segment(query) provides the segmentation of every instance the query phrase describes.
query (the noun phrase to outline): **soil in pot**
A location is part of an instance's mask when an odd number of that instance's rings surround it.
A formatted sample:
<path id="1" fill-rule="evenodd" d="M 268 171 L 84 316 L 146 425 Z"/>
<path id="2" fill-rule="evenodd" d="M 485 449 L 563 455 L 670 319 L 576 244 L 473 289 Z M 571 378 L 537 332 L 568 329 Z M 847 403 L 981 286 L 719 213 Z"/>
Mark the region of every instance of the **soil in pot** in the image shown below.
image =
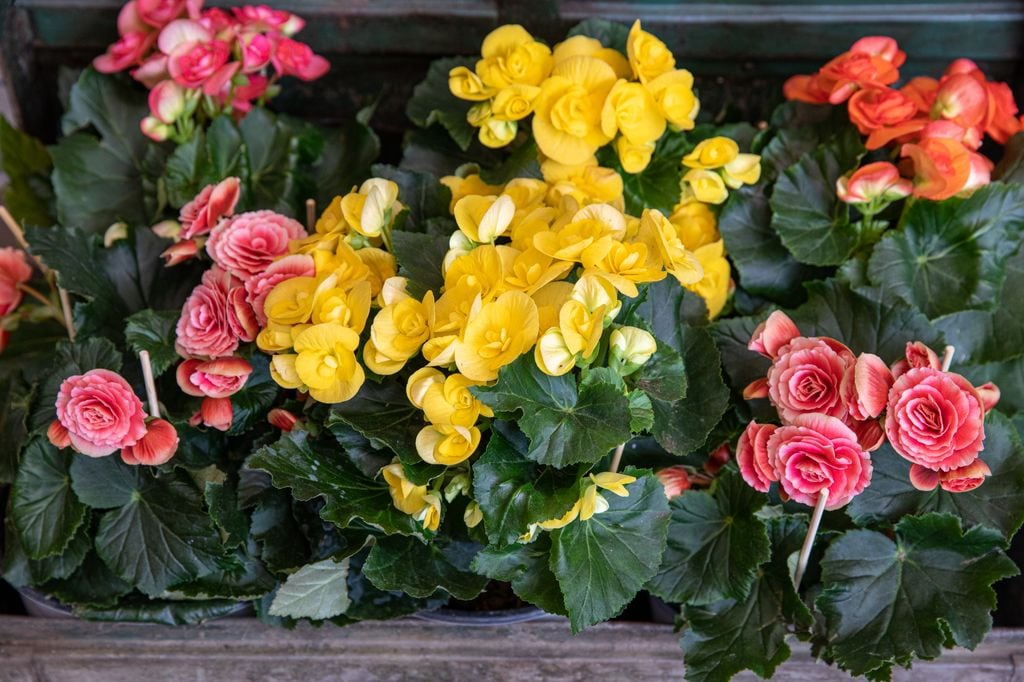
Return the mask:
<path id="1" fill-rule="evenodd" d="M 523 601 L 516 596 L 508 583 L 491 581 L 479 596 L 469 601 L 450 599 L 447 605 L 434 610 L 419 612 L 414 617 L 427 620 L 465 625 L 491 626 L 531 621 L 549 615 L 540 609 Z"/>

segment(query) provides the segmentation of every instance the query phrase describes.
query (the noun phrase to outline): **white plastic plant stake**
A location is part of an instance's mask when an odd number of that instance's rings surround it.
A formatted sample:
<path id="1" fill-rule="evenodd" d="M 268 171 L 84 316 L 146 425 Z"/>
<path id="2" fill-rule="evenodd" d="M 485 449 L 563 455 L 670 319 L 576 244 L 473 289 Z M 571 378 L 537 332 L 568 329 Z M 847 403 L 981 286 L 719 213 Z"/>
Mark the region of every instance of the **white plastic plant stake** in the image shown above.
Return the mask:
<path id="1" fill-rule="evenodd" d="M 160 418 L 160 412 L 155 384 L 151 365 L 150 356 L 148 351 L 142 350 L 139 355 L 151 416 L 155 418 Z"/>
<path id="2" fill-rule="evenodd" d="M 794 586 L 798 589 L 807 566 L 814 541 L 817 532 L 829 497 L 829 492 L 827 488 L 821 491 L 813 512 L 805 539 L 800 551 L 794 577 Z"/>
<path id="3" fill-rule="evenodd" d="M 941 369 L 944 372 L 948 372 L 950 368 L 955 351 L 955 347 L 951 345 L 947 345 L 944 350 L 944 354 Z"/>
<path id="4" fill-rule="evenodd" d="M 313 198 L 306 199 L 306 215 L 307 231 L 311 234 L 315 232 L 316 218 L 316 202 Z"/>

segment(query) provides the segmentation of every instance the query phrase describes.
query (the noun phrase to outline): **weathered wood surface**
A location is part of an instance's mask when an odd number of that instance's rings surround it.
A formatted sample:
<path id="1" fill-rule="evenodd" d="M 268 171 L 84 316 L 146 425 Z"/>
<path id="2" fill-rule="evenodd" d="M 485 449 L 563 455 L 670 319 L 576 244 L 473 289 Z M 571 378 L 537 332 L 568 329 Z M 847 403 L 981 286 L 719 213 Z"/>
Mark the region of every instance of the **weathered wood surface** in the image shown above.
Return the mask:
<path id="1" fill-rule="evenodd" d="M 196 627 L 171 628 L 154 625 L 108 624 L 4 616 L 0 621 L 0 682 L 39 682 L 50 681 L 101 682 L 249 680 L 299 681 L 456 680 L 665 680 L 682 678 L 681 658 L 676 636 L 668 626 L 628 623 L 603 624 L 573 637 L 563 621 L 543 621 L 503 627 L 461 627 L 410 620 L 319 628 L 301 627 L 293 631 L 270 628 L 250 619 L 225 620 Z M 920 663 L 911 671 L 897 670 L 896 679 L 935 682 L 1024 682 L 1024 630 L 997 630 L 975 651 L 954 650 L 936 662 Z M 794 657 L 780 668 L 776 680 L 845 680 L 846 675 L 812 660 L 806 647 L 796 643 Z"/>

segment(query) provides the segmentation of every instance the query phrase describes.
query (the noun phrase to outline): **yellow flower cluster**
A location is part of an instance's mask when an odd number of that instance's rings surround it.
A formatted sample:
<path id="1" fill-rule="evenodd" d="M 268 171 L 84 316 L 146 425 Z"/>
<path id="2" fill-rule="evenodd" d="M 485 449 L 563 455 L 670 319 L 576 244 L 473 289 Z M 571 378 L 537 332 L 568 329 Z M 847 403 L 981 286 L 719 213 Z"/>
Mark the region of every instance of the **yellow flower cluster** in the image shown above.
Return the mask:
<path id="1" fill-rule="evenodd" d="M 290 244 L 290 251 L 311 261 L 315 275 L 293 277 L 277 284 L 265 299 L 264 312 L 268 321 L 257 337 L 257 345 L 271 356 L 271 375 L 280 386 L 308 392 L 315 400 L 326 403 L 344 402 L 354 396 L 365 381 L 365 373 L 357 357 L 361 334 L 365 328 L 374 299 L 387 295 L 385 283 L 396 275 L 394 256 L 379 247 L 381 238 L 401 208 L 397 198 L 398 186 L 389 180 L 371 179 L 344 197 L 337 197 L 319 219 L 314 234 Z"/>
<path id="2" fill-rule="evenodd" d="M 700 104 L 693 90 L 693 76 L 684 69 L 677 69 L 674 57 L 662 41 L 642 29 L 638 20 L 629 31 L 626 56 L 586 36 L 573 36 L 549 49 L 516 24 L 499 27 L 485 38 L 475 70 L 458 66 L 449 73 L 449 88 L 456 97 L 474 102 L 467 119 L 477 129 L 481 143 L 494 149 L 509 144 L 517 134 L 519 122 L 533 113 L 532 130 L 540 151 L 548 159 L 567 166 L 584 165 L 600 147 L 613 142 L 624 170 L 634 174 L 647 167 L 657 142 L 667 127 L 677 130 L 692 129 Z"/>
<path id="3" fill-rule="evenodd" d="M 707 204 L 701 202 L 692 197 L 687 197 L 675 206 L 668 220 L 675 226 L 683 246 L 693 252 L 702 266 L 703 276 L 701 280 L 685 287 L 704 299 L 710 318 L 715 318 L 721 313 L 734 287 L 731 277 L 731 267 L 726 257 L 724 243 L 717 228 L 717 219 Z"/>
<path id="4" fill-rule="evenodd" d="M 737 143 L 729 138 L 720 136 L 704 140 L 682 159 L 682 165 L 687 169 L 682 178 L 681 189 L 684 200 L 690 198 L 709 204 L 721 204 L 728 198 L 728 188 L 737 189 L 743 185 L 757 183 L 760 178 L 761 170 L 760 157 L 754 154 L 740 153 Z"/>

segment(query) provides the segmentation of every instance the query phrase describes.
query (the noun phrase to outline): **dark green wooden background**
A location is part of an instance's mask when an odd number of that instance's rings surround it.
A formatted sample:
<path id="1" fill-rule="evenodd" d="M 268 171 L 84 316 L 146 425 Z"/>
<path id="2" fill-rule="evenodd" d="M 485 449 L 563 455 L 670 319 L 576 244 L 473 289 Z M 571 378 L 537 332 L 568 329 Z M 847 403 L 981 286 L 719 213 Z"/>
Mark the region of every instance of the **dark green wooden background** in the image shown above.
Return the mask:
<path id="1" fill-rule="evenodd" d="M 274 106 L 312 119 L 329 121 L 348 116 L 365 103 L 381 98 L 374 124 L 385 132 L 397 133 L 405 127 L 404 104 L 432 58 L 443 55 L 476 53 L 484 34 L 502 23 L 517 22 L 550 42 L 558 41 L 569 27 L 586 18 L 598 17 L 630 23 L 636 17 L 671 46 L 682 65 L 696 73 L 705 110 L 723 118 L 760 118 L 777 99 L 784 76 L 812 70 L 861 36 L 882 33 L 895 37 L 910 56 L 905 74 L 936 73 L 953 57 L 969 57 L 981 63 L 992 76 L 1011 81 L 1020 99 L 1024 37 L 1024 1 L 936 1 L 790 0 L 786 3 L 712 0 L 696 2 L 662 0 L 639 2 L 524 0 L 262 0 L 304 15 L 309 25 L 298 37 L 332 60 L 332 72 L 315 86 L 291 82 Z M 61 86 L 81 67 L 116 37 L 115 20 L 121 0 L 0 0 L 0 37 L 3 59 L 27 130 L 48 140 L 56 136 Z M 226 6 L 245 3 L 211 1 L 211 5 Z"/>

